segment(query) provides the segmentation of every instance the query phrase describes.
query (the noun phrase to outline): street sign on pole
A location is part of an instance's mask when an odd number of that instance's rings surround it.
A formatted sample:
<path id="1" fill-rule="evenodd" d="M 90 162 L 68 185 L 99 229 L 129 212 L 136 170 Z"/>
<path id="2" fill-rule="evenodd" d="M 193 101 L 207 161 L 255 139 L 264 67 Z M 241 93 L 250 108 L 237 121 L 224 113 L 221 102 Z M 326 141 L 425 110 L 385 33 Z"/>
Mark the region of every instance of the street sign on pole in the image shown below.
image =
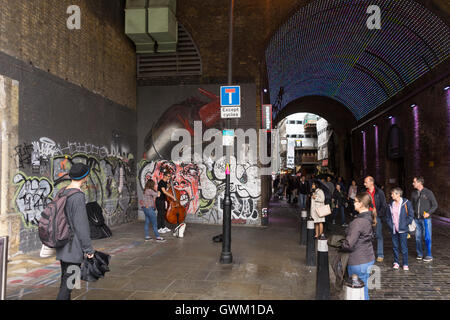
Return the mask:
<path id="1" fill-rule="evenodd" d="M 234 144 L 234 130 L 232 129 L 226 129 L 224 130 L 223 131 L 222 139 L 223 141 L 223 146 L 233 146 Z"/>
<path id="2" fill-rule="evenodd" d="M 241 97 L 240 86 L 221 86 L 220 89 L 220 103 L 221 107 L 239 107 L 241 104 Z"/>
<path id="3" fill-rule="evenodd" d="M 263 129 L 267 130 L 267 132 L 270 132 L 272 128 L 272 105 L 270 104 L 263 104 L 262 107 L 262 119 Z"/>
<path id="4" fill-rule="evenodd" d="M 241 116 L 241 107 L 221 107 L 221 117 L 222 119 L 235 118 L 240 118 Z"/>

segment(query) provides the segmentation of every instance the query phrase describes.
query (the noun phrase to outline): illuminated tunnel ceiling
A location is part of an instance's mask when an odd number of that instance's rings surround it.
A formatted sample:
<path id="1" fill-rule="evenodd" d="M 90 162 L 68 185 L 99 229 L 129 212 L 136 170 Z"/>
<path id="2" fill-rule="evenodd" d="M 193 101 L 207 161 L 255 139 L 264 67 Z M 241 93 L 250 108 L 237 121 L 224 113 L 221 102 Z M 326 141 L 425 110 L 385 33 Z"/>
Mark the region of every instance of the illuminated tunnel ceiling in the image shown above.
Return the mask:
<path id="1" fill-rule="evenodd" d="M 371 1 L 343 0 L 317 0 L 299 10 L 277 31 L 270 41 L 265 53 L 268 73 L 271 103 L 275 105 L 281 87 L 285 87 L 280 109 L 295 99 L 312 95 L 327 96 L 344 104 L 354 115 L 359 120 L 410 84 L 449 57 L 449 27 L 440 19 L 421 5 L 413 1 L 405 0 L 375 0 Z M 366 23 L 370 16 L 367 12 L 368 5 L 378 5 L 381 10 L 381 30 L 370 30 Z M 274 108 L 273 117 L 279 111 Z"/>

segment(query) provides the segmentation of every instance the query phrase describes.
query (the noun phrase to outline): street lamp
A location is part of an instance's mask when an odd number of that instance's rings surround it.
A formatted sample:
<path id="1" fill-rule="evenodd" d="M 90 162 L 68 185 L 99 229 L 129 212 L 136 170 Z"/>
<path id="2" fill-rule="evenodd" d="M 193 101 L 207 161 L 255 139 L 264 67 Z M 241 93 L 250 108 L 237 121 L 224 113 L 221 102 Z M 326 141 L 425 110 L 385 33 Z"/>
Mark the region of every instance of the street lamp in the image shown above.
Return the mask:
<path id="1" fill-rule="evenodd" d="M 231 208 L 230 185 L 230 162 L 231 154 L 230 146 L 226 146 L 226 184 L 224 201 L 223 220 L 223 235 L 222 250 L 220 258 L 220 263 L 224 264 L 228 264 L 232 263 L 231 242 Z M 231 85 L 232 83 L 232 61 L 233 39 L 233 18 L 234 0 L 230 0 L 229 27 L 229 48 L 228 71 L 228 84 Z M 227 117 L 226 122 L 227 129 L 230 129 L 231 125 L 231 119 Z"/>

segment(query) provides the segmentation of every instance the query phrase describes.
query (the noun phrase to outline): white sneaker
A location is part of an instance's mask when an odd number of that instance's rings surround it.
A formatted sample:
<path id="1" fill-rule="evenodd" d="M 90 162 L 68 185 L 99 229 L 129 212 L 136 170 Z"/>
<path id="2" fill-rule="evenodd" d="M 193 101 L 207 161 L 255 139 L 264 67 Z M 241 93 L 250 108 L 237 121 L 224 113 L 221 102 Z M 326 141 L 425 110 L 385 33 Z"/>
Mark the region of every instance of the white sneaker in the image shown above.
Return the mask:
<path id="1" fill-rule="evenodd" d="M 158 233 L 165 233 L 167 232 L 163 229 L 165 228 L 160 228 L 159 230 L 158 228 Z"/>
<path id="2" fill-rule="evenodd" d="M 165 232 L 169 232 L 172 230 L 166 227 L 163 229 Z"/>

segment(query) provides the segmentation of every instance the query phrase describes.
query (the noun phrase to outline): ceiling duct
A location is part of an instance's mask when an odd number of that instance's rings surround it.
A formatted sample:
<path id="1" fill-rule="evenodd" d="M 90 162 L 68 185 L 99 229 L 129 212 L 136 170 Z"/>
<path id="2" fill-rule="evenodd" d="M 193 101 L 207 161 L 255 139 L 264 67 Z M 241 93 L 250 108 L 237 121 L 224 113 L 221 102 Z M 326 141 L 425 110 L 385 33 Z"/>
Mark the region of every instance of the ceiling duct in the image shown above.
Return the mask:
<path id="1" fill-rule="evenodd" d="M 177 48 L 178 36 L 178 25 L 175 14 L 176 12 L 176 0 L 127 0 L 125 11 L 125 34 L 136 44 L 136 53 L 175 52 Z"/>

